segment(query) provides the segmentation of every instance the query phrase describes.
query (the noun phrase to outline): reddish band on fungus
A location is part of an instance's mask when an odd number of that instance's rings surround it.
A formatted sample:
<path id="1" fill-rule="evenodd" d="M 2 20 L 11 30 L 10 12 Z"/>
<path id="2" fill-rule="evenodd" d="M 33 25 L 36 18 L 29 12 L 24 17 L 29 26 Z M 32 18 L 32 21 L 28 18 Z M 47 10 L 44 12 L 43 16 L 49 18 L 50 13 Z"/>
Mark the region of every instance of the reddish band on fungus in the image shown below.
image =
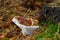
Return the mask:
<path id="1" fill-rule="evenodd" d="M 18 23 L 20 23 L 24 25 L 28 26 L 32 25 L 32 21 L 31 18 L 28 18 L 20 17 L 19 16 L 15 18 L 20 22 Z"/>

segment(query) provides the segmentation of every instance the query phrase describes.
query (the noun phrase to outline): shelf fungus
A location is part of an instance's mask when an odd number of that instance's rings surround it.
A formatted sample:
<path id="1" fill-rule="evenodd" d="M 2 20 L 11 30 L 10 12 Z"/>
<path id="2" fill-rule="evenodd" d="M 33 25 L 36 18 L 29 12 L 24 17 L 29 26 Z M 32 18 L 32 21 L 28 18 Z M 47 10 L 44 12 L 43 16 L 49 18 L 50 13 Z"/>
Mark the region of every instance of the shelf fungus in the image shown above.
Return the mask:
<path id="1" fill-rule="evenodd" d="M 31 34 L 39 28 L 38 23 L 39 22 L 35 19 L 22 17 L 21 16 L 17 16 L 12 19 L 12 20 L 21 30 L 22 28 L 22 33 L 24 36 L 29 35 Z"/>

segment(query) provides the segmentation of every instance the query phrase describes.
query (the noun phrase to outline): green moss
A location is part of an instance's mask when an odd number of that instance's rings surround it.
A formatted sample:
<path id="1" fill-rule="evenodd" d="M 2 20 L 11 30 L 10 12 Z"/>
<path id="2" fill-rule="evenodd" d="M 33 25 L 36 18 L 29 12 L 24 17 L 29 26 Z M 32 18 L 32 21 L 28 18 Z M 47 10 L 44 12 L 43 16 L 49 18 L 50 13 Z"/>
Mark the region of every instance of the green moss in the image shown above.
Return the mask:
<path id="1" fill-rule="evenodd" d="M 47 38 L 54 38 L 54 34 L 52 33 L 44 33 L 43 36 Z"/>
<path id="2" fill-rule="evenodd" d="M 42 35 L 38 35 L 34 38 L 36 38 L 36 40 L 42 40 L 43 36 L 45 38 L 49 38 L 54 39 L 54 35 L 56 31 L 57 33 L 58 27 L 58 23 L 53 23 L 50 21 L 45 23 L 46 24 L 46 28 L 43 32 Z"/>
<path id="3" fill-rule="evenodd" d="M 35 36 L 35 40 L 42 40 L 42 36 L 43 35 L 39 34 Z"/>
<path id="4" fill-rule="evenodd" d="M 58 26 L 58 24 L 50 24 L 48 27 L 48 31 L 51 33 L 53 33 L 57 32 Z"/>
<path id="5" fill-rule="evenodd" d="M 3 40 L 10 40 L 8 38 L 4 38 Z"/>

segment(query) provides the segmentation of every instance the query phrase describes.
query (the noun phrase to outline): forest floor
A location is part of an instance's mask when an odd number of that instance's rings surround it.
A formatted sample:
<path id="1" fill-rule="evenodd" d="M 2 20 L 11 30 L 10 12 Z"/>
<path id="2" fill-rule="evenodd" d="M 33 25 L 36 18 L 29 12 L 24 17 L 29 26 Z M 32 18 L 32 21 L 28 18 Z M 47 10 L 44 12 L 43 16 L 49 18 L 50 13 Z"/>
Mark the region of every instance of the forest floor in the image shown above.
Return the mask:
<path id="1" fill-rule="evenodd" d="M 23 36 L 22 32 L 21 34 L 21 29 L 16 26 L 12 21 L 12 18 L 16 16 L 20 16 L 27 17 L 35 18 L 35 16 L 33 16 L 36 12 L 38 15 L 40 10 L 37 8 L 34 10 L 30 10 L 30 8 L 28 8 L 28 9 L 23 7 L 20 5 L 22 2 L 23 1 L 17 0 L 0 0 L 0 40 L 60 40 L 60 25 L 59 27 L 60 23 L 57 24 L 59 24 L 58 27 L 56 23 L 55 27 L 56 25 L 55 29 L 50 29 L 54 26 L 54 25 L 50 23 L 48 26 L 49 26 L 49 29 L 46 25 L 40 26 L 39 24 L 40 27 L 37 31 L 32 33 L 31 35 L 27 36 Z M 54 31 L 54 33 L 48 32 L 46 31 L 51 31 L 49 30 Z M 50 27 L 51 25 L 52 27 Z M 21 3 L 20 3 L 20 2 L 21 2 Z"/>

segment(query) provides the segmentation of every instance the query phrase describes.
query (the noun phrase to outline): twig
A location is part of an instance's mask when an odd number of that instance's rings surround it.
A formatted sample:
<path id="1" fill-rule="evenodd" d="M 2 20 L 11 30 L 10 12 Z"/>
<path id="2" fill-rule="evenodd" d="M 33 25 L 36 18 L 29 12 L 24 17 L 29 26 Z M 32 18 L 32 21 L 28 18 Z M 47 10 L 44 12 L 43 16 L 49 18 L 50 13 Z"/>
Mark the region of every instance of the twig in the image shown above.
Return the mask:
<path id="1" fill-rule="evenodd" d="M 30 8 L 29 8 L 24 16 L 25 17 L 27 15 L 30 10 Z"/>

